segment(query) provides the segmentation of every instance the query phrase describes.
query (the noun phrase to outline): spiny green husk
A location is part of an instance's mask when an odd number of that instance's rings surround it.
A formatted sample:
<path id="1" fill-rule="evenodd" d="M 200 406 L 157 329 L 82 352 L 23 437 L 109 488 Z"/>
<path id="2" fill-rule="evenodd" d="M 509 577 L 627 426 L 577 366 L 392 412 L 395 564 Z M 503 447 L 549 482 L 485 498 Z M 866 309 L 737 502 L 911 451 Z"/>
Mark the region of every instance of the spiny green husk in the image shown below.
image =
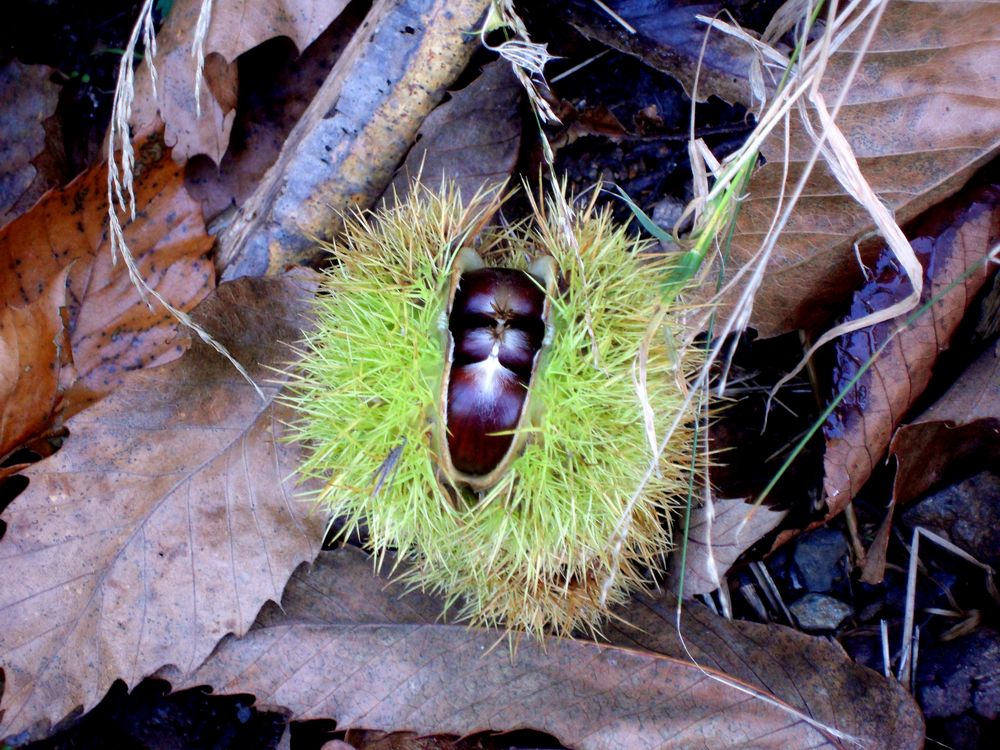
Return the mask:
<path id="1" fill-rule="evenodd" d="M 603 615 L 662 564 L 671 542 L 670 513 L 686 496 L 691 471 L 689 419 L 686 415 L 636 504 L 619 555 L 613 542 L 628 503 L 650 464 L 653 450 L 637 384 L 643 369 L 655 443 L 674 422 L 685 402 L 684 380 L 694 363 L 676 360 L 676 314 L 661 307 L 659 291 L 669 260 L 645 252 L 647 245 L 613 224 L 609 214 L 584 207 L 568 223 L 555 203 L 538 207 L 532 227 L 483 228 L 499 202 L 495 193 L 477 196 L 465 209 L 454 190 L 439 193 L 424 191 L 391 209 L 357 216 L 332 250 L 337 258 L 316 301 L 317 324 L 304 341 L 302 360 L 288 400 L 298 409 L 295 436 L 310 448 L 301 474 L 321 479 L 325 488 L 314 498 L 344 523 L 345 536 L 363 526 L 376 557 L 395 547 L 412 584 L 443 593 L 473 623 L 541 633 L 567 634 L 580 625 L 596 629 Z M 524 449 L 499 484 L 480 494 L 454 489 L 442 475 L 435 451 L 435 429 L 440 428 L 446 297 L 453 259 L 461 248 L 474 246 L 490 265 L 525 269 L 541 251 L 552 255 L 560 271 L 559 294 L 552 302 L 550 340 L 532 383 L 531 434 Z M 603 604 L 600 592 L 614 565 L 618 571 Z"/>

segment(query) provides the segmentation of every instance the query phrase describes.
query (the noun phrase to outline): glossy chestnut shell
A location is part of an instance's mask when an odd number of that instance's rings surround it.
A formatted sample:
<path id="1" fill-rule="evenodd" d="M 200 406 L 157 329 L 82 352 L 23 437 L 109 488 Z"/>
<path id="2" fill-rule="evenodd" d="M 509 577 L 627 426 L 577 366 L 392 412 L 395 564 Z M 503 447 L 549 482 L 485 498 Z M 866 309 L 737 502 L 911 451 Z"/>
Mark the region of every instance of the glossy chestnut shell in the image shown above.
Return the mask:
<path id="1" fill-rule="evenodd" d="M 449 450 L 453 467 L 464 474 L 485 475 L 498 466 L 510 449 L 525 403 L 534 363 L 543 341 L 545 329 L 543 318 L 545 294 L 539 283 L 522 270 L 483 268 L 461 274 L 448 324 L 454 346 L 448 387 L 446 417 Z"/>

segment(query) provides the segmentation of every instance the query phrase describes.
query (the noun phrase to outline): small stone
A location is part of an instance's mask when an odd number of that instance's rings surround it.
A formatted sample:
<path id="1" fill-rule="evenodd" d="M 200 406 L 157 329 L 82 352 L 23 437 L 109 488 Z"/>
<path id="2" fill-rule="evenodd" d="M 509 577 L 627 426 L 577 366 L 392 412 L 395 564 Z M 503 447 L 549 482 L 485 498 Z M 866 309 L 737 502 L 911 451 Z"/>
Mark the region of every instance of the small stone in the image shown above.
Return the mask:
<path id="1" fill-rule="evenodd" d="M 845 619 L 853 614 L 852 606 L 830 596 L 816 593 L 809 593 L 790 605 L 790 610 L 801 628 L 810 632 L 835 630 Z"/>
<path id="2" fill-rule="evenodd" d="M 803 535 L 797 543 L 794 555 L 795 571 L 803 587 L 809 592 L 824 593 L 828 592 L 833 588 L 834 584 L 844 573 L 842 562 L 848 551 L 848 542 L 844 534 L 835 529 L 821 528 L 811 533 Z"/>
<path id="3" fill-rule="evenodd" d="M 1000 475 L 987 471 L 945 488 L 929 496 L 903 514 L 903 521 L 912 528 L 919 525 L 944 537 L 986 564 L 995 564 L 1000 561 L 1000 503 L 996 502 L 1000 494 Z"/>
<path id="4" fill-rule="evenodd" d="M 654 205 L 651 218 L 656 225 L 667 233 L 672 233 L 674 226 L 680 219 L 686 207 L 686 203 L 678 198 L 668 195 Z M 682 233 L 688 226 L 683 226 L 679 229 Z M 684 224 L 689 225 L 689 221 Z"/>

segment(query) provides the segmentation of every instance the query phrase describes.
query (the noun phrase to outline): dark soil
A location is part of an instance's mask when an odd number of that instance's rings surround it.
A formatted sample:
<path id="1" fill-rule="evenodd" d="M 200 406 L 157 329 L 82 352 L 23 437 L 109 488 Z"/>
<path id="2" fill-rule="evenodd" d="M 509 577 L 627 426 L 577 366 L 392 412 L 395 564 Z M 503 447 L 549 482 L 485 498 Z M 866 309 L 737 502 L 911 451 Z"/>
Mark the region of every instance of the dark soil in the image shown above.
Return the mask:
<path id="1" fill-rule="evenodd" d="M 65 153 L 63 183 L 92 165 L 99 156 L 110 114 L 112 96 L 123 51 L 142 4 L 139 0 L 88 0 L 84 2 L 69 0 L 20 0 L 7 6 L 0 28 L 0 63 L 15 58 L 26 64 L 46 64 L 54 69 L 52 80 L 62 87 L 57 112 Z M 173 0 L 161 0 L 155 7 L 162 10 Z M 158 9 L 153 16 L 158 19 L 161 13 Z"/>

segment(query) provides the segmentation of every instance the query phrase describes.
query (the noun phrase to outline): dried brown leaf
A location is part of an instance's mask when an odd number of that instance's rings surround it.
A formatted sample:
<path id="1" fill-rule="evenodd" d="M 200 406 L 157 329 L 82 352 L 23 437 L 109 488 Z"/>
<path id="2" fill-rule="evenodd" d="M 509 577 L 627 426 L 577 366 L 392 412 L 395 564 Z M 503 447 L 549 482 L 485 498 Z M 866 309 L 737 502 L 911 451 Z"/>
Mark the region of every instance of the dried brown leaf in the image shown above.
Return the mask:
<path id="1" fill-rule="evenodd" d="M 887 449 L 893 432 L 929 383 L 936 357 L 946 349 L 967 308 L 989 277 L 990 269 L 984 261 L 990 249 L 1000 237 L 1000 187 L 970 187 L 929 214 L 908 235 L 925 271 L 923 302 L 939 294 L 944 295 L 923 315 L 899 333 L 840 403 L 825 426 L 824 489 L 830 516 L 839 513 L 859 490 Z M 895 319 L 842 336 L 835 345 L 834 391 L 839 393 L 880 346 L 887 341 L 904 320 Z M 880 258 L 873 279 L 855 295 L 850 317 L 857 318 L 907 296 L 910 284 L 887 253 Z M 945 291 L 955 281 L 959 285 Z"/>
<path id="2" fill-rule="evenodd" d="M 46 187 L 37 186 L 33 188 L 38 172 L 33 162 L 45 147 L 46 134 L 43 122 L 55 113 L 60 87 L 50 81 L 53 69 L 44 65 L 26 65 L 12 59 L 0 68 L 0 100 L 4 105 L 0 110 L 0 132 L 4 133 L 0 146 L 0 227 L 23 212 L 27 197 L 37 198 Z"/>
<path id="3" fill-rule="evenodd" d="M 788 513 L 763 506 L 756 506 L 742 498 L 732 499 L 713 499 L 711 506 L 703 505 L 693 511 L 688 533 L 683 585 L 685 598 L 709 593 L 723 585 L 725 575 L 739 556 L 777 526 Z M 672 577 L 678 581 L 680 570 L 680 555 L 675 555 L 672 562 Z"/>
<path id="4" fill-rule="evenodd" d="M 234 369 L 212 349 L 198 340 L 183 358 L 162 367 L 130 374 L 118 391 L 68 422 L 70 436 L 60 452 L 28 469 L 29 487 L 5 510 L 6 534 L 0 542 L 0 658 L 6 677 L 0 738 L 61 719 L 76 706 L 93 707 L 116 678 L 132 685 L 166 664 L 193 671 L 226 633 L 245 633 L 266 600 L 278 598 L 293 569 L 319 551 L 324 521 L 295 498 L 291 475 L 298 463 L 299 447 L 282 441 L 288 409 L 273 402 L 282 378 L 271 369 L 285 364 L 306 320 L 313 278 L 287 278 L 243 281 L 222 287 L 194 313 L 196 320 L 248 368 L 267 394 L 266 404 Z"/>
<path id="5" fill-rule="evenodd" d="M 860 739 L 862 747 L 892 749 L 921 747 L 924 735 L 922 714 L 911 696 L 900 684 L 854 662 L 836 642 L 775 624 L 762 624 L 724 619 L 695 602 L 685 603 L 680 623 L 683 642 L 677 633 L 676 604 L 667 597 L 657 599 L 640 596 L 622 613 L 629 626 L 614 626 L 607 636 L 618 646 L 643 649 L 682 659 L 695 659 L 697 663 L 743 681 L 780 698 L 820 722 Z"/>
<path id="6" fill-rule="evenodd" d="M 370 206 L 383 192 L 425 118 L 466 65 L 479 37 L 469 33 L 481 24 L 490 0 L 435 0 L 422 4 L 400 3 L 395 0 L 377 0 L 363 22 L 363 32 L 356 34 L 283 146 L 279 158 L 221 238 L 218 265 L 225 278 L 280 272 L 287 265 L 316 259 L 319 248 L 314 239 L 329 239 L 339 230 L 345 213 L 353 208 Z"/>
<path id="7" fill-rule="evenodd" d="M 452 181 L 467 199 L 481 189 L 508 180 L 514 168 L 520 147 L 522 126 L 519 104 L 524 91 L 506 60 L 497 60 L 486 66 L 478 78 L 464 88 L 451 94 L 451 98 L 428 115 L 417 133 L 417 141 L 382 198 L 387 201 L 402 200 L 409 190 L 411 181 L 421 174 L 421 182 L 436 192 L 444 179 Z"/>
<path id="8" fill-rule="evenodd" d="M 372 562 L 354 549 L 321 554 L 314 572 L 328 571 L 317 578 L 306 572 L 290 583 L 282 603 L 288 610 L 284 618 L 274 617 L 243 639 L 227 639 L 199 671 L 184 677 L 174 674 L 175 687 L 206 683 L 224 692 L 252 691 L 260 702 L 290 707 L 298 718 L 335 718 L 340 728 L 376 728 L 432 734 L 457 734 L 528 727 L 556 735 L 564 744 L 578 748 L 709 747 L 840 747 L 835 741 L 777 708 L 715 681 L 688 661 L 673 631 L 672 612 L 646 599 L 620 614 L 640 627 L 617 626 L 609 633 L 619 645 L 596 644 L 569 639 L 547 643 L 547 652 L 525 638 L 512 659 L 497 633 L 430 624 L 425 617 L 441 610 L 421 597 L 409 605 L 398 587 L 372 575 Z M 722 669 L 766 694 L 861 737 L 873 748 L 916 746 L 923 733 L 918 709 L 905 691 L 871 671 L 853 664 L 836 645 L 786 629 L 725 621 L 694 605 L 685 615 L 684 631 L 700 660 L 711 669 Z"/>
<path id="9" fill-rule="evenodd" d="M 995 347 L 990 347 L 971 365 L 939 400 L 916 419 L 897 430 L 889 450 L 897 459 L 898 467 L 893 490 L 894 503 L 904 504 L 916 499 L 946 479 L 1000 466 L 1000 355 Z"/>
<path id="10" fill-rule="evenodd" d="M 64 331 L 61 312 L 66 296 L 66 270 L 55 276 L 37 299 L 22 307 L 0 307 L 0 461 L 28 439 L 40 433 L 48 426 L 59 403 Z"/>
<path id="11" fill-rule="evenodd" d="M 397 582 L 377 577 L 377 566 L 371 557 L 357 548 L 347 546 L 332 552 L 321 553 L 314 563 L 301 566 L 292 576 L 278 605 L 269 603 L 259 614 L 255 627 L 266 627 L 285 623 L 290 619 L 321 624 L 385 623 L 412 624 L 430 623 L 442 619 L 443 604 L 439 598 L 416 591 L 410 591 Z M 389 577 L 398 559 L 389 552 L 380 570 Z"/>
<path id="12" fill-rule="evenodd" d="M 220 163 L 229 141 L 237 100 L 238 78 L 235 62 L 239 55 L 267 40 L 280 36 L 289 37 L 301 52 L 347 7 L 348 0 L 274 0 L 264 3 L 247 0 L 230 0 L 213 3 L 211 20 L 204 46 L 205 55 L 204 84 L 201 91 L 201 117 L 197 112 L 195 97 L 196 60 L 192 54 L 192 44 L 203 0 L 176 0 L 157 38 L 157 99 L 145 63 L 136 72 L 136 92 L 131 121 L 138 135 L 159 131 L 161 119 L 165 126 L 165 142 L 173 148 L 173 158 L 182 163 L 195 154 L 207 154 L 216 164 Z"/>
<path id="13" fill-rule="evenodd" d="M 300 719 L 334 717 L 340 726 L 451 734 L 530 727 L 556 735 L 561 742 L 580 748 L 682 748 L 706 741 L 713 747 L 841 747 L 826 736 L 771 704 L 749 700 L 744 693 L 715 681 L 691 664 L 657 655 L 580 641 L 558 641 L 543 651 L 536 642 L 521 642 L 515 663 L 503 648 L 495 648 L 498 633 L 466 630 L 459 626 L 286 624 L 256 631 L 241 641 L 226 641 L 209 661 L 181 685 L 211 684 L 227 691 L 251 691 L 262 703 L 286 706 Z"/>
<path id="14" fill-rule="evenodd" d="M 165 362 L 182 352 L 175 340 L 177 322 L 160 308 L 150 309 L 141 299 L 122 264 L 113 266 L 106 231 L 107 209 L 106 172 L 103 166 L 87 171 L 65 187 L 49 192 L 33 209 L 0 230 L 0 298 L 22 306 L 35 300 L 57 275 L 68 269 L 67 323 L 78 380 L 68 397 L 70 414 L 114 389 L 120 382 L 125 371 Z M 126 227 L 125 236 L 147 283 L 178 309 L 191 310 L 215 285 L 213 265 L 205 256 L 213 241 L 205 232 L 199 205 L 184 191 L 182 169 L 173 163 L 161 144 L 153 138 L 138 146 L 136 187 L 137 219 Z"/>
<path id="15" fill-rule="evenodd" d="M 959 189 L 976 169 L 993 158 L 1000 147 L 1000 106 L 996 82 L 988 71 L 1000 69 L 1000 2 L 917 2 L 891 0 L 836 121 L 855 152 L 864 176 L 902 224 Z M 869 214 L 852 199 L 821 164 L 813 173 L 778 245 L 757 297 L 751 322 L 764 337 L 828 322 L 843 299 L 863 282 L 852 246 L 874 228 Z M 753 177 L 739 215 L 730 256 L 729 274 L 750 262 L 769 228 L 777 206 L 785 165 L 783 133 L 779 130 L 763 145 L 764 164 Z M 862 28 L 831 58 L 821 90 L 827 102 L 835 102 L 867 28 Z M 795 185 L 812 150 L 812 143 L 796 119 L 789 144 L 788 189 Z"/>

